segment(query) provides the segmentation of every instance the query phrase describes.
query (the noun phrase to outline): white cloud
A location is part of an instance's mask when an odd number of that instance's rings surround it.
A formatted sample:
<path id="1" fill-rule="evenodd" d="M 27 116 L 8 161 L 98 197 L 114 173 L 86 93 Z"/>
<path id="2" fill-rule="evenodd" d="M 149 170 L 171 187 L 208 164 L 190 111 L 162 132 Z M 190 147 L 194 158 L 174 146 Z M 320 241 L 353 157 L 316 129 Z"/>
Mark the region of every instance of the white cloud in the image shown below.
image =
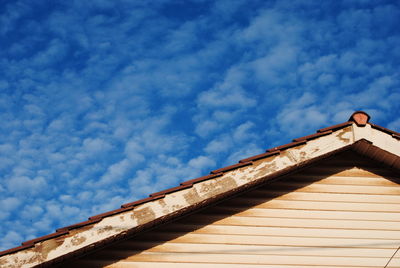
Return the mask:
<path id="1" fill-rule="evenodd" d="M 1 207 L 3 211 L 11 211 L 17 209 L 20 204 L 21 204 L 21 200 L 17 199 L 19 198 L 11 197 L 9 197 L 2 200 L 0 200 L 0 207 Z"/>
<path id="2" fill-rule="evenodd" d="M 246 122 L 238 126 L 233 134 L 233 137 L 235 141 L 241 141 L 245 140 L 250 139 L 255 136 L 254 133 L 252 133 L 250 132 L 253 127 L 254 127 L 254 123 L 250 122 Z"/>
<path id="3" fill-rule="evenodd" d="M 9 191 L 16 194 L 23 193 L 28 193 L 31 195 L 38 195 L 45 191 L 47 187 L 47 183 L 44 177 L 36 177 L 32 179 L 28 177 L 24 176 L 18 176 L 10 178 L 7 182 L 7 186 Z"/>
<path id="4" fill-rule="evenodd" d="M 200 121 L 197 125 L 195 130 L 198 135 L 203 137 L 208 136 L 214 132 L 215 130 L 220 128 L 220 126 L 218 123 L 218 122 L 210 120 L 203 120 L 205 121 Z"/>
<path id="5" fill-rule="evenodd" d="M 233 146 L 233 143 L 231 137 L 227 136 L 223 136 L 218 138 L 217 138 L 210 141 L 207 145 L 204 150 L 206 153 L 213 154 L 220 154 L 227 151 L 231 149 L 231 146 Z"/>
<path id="6" fill-rule="evenodd" d="M 108 168 L 106 173 L 101 177 L 98 183 L 101 184 L 106 184 L 115 183 L 123 179 L 125 175 L 131 167 L 131 164 L 129 160 L 125 159 L 122 160 L 112 165 Z"/>
<path id="7" fill-rule="evenodd" d="M 13 247 L 16 244 L 20 243 L 22 240 L 23 239 L 21 235 L 15 231 L 8 231 L 2 239 L 3 243 L 1 247 L 2 251 L 3 250 Z"/>
<path id="8" fill-rule="evenodd" d="M 215 161 L 209 157 L 203 156 L 198 156 L 198 157 L 191 159 L 188 163 L 189 166 L 197 170 L 203 170 L 204 168 L 208 168 L 213 166 L 215 165 Z"/>
<path id="9" fill-rule="evenodd" d="M 388 124 L 388 128 L 390 129 L 397 130 L 395 131 L 400 132 L 400 119 L 397 119 L 393 121 Z"/>
<path id="10" fill-rule="evenodd" d="M 112 145 L 108 142 L 102 139 L 98 138 L 86 138 L 83 142 L 83 151 L 87 153 L 94 154 L 102 152 L 105 153 L 111 149 L 112 149 Z"/>

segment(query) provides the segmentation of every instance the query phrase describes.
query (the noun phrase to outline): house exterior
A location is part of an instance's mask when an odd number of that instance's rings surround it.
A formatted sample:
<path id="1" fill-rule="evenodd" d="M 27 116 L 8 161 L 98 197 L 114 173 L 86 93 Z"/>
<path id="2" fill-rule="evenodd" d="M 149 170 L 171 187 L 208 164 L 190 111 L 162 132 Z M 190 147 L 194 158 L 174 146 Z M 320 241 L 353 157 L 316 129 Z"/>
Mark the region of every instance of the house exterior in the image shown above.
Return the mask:
<path id="1" fill-rule="evenodd" d="M 347 122 L 318 130 L 315 134 L 295 139 L 291 143 L 269 149 L 265 153 L 241 160 L 237 164 L 212 171 L 209 175 L 183 182 L 179 186 L 152 194 L 147 198 L 123 205 L 119 209 L 91 217 L 86 221 L 58 229 L 55 233 L 25 242 L 19 247 L 0 252 L 0 267 L 58 266 L 63 267 L 274 267 L 282 268 L 295 267 L 400 267 L 400 134 L 369 122 L 370 116 L 362 111 L 354 113 Z"/>

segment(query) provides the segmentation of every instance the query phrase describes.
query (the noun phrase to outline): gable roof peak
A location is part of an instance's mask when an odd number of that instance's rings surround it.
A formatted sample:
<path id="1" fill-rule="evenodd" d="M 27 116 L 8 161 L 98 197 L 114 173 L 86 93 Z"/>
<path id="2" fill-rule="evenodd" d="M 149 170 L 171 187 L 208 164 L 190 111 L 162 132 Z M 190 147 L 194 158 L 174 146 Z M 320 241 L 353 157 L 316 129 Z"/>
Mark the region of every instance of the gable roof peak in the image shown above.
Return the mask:
<path id="1" fill-rule="evenodd" d="M 358 127 L 359 126 L 365 126 L 369 121 L 371 117 L 370 116 L 370 115 L 363 111 L 355 111 L 350 117 L 348 121 L 352 121 L 356 123 Z"/>

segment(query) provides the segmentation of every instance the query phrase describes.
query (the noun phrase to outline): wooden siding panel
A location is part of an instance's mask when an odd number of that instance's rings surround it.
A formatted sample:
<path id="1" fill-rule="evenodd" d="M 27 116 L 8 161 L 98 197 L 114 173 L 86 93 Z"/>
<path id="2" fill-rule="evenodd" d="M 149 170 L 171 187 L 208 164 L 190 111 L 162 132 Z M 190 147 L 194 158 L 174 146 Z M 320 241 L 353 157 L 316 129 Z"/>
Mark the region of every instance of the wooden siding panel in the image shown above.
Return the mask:
<path id="1" fill-rule="evenodd" d="M 189 267 L 199 268 L 210 267 L 272 267 L 277 268 L 380 267 L 384 267 L 400 244 L 400 193 L 399 176 L 363 158 L 354 159 L 357 166 L 353 166 L 352 158 L 338 157 L 329 161 L 288 177 L 280 181 L 274 182 L 170 224 L 81 259 L 74 263 L 73 267 L 111 267 L 115 268 L 136 267 L 148 268 Z M 387 267 L 400 267 L 400 256 L 396 255 Z"/>
<path id="2" fill-rule="evenodd" d="M 326 262 L 333 266 L 350 266 L 354 265 L 383 267 L 387 263 L 387 258 L 354 257 L 341 257 L 335 256 L 331 257 L 321 256 L 291 256 L 269 255 L 237 254 L 203 254 L 185 253 L 177 254 L 165 252 L 161 253 L 145 252 L 139 254 L 133 255 L 127 258 L 128 261 L 161 262 L 188 262 L 188 260 L 194 263 L 207 263 L 240 264 L 273 264 L 296 265 L 317 265 Z"/>
<path id="3" fill-rule="evenodd" d="M 330 184 L 314 183 L 303 187 L 304 184 L 292 182 L 288 183 L 281 182 L 283 183 L 277 183 L 270 189 L 286 189 L 292 187 L 299 187 L 299 192 L 307 192 L 330 193 L 342 193 L 365 194 L 369 194 L 392 195 L 399 195 L 400 191 L 399 187 L 389 186 L 382 186 L 360 185 L 346 185 Z"/>
<path id="4" fill-rule="evenodd" d="M 315 210 L 342 211 L 379 212 L 400 212 L 400 204 L 396 204 L 390 203 L 391 204 L 379 203 L 356 203 L 346 202 L 324 201 L 319 202 L 317 201 L 308 201 L 286 200 L 273 199 L 264 203 L 258 204 L 259 200 L 257 199 L 248 198 L 243 200 L 236 200 L 232 205 L 242 206 L 245 205 L 253 205 L 258 208 L 288 209 L 297 209 L 304 210 L 302 209 Z M 377 214 L 377 218 L 379 218 L 379 214 Z"/>
<path id="5" fill-rule="evenodd" d="M 361 257 L 386 257 L 393 253 L 393 249 L 379 248 L 356 248 L 348 247 L 326 248 L 319 247 L 277 246 L 244 245 L 242 244 L 237 245 L 227 244 L 188 243 L 166 243 L 152 247 L 154 243 L 148 242 L 143 242 L 140 247 L 136 244 L 124 244 L 129 247 L 129 250 L 132 255 L 139 253 L 141 249 L 145 249 L 149 252 L 190 253 L 204 253 L 208 252 L 230 254 L 243 254 L 268 255 L 282 255 L 305 256 L 338 256 Z"/>
<path id="6" fill-rule="evenodd" d="M 262 245 L 285 246 L 295 246 L 318 247 L 344 247 L 367 248 L 384 248 L 393 249 L 397 248 L 399 244 L 399 240 L 369 239 L 336 238 L 306 237 L 273 236 L 251 235 L 214 235 L 189 233 L 169 241 L 172 243 L 205 243 L 220 244 L 243 245 Z M 152 235 L 153 239 L 162 240 L 170 237 L 171 234 L 159 233 L 153 233 Z"/>
<path id="7" fill-rule="evenodd" d="M 235 209 L 228 209 L 231 207 L 222 207 L 220 211 L 215 211 L 214 210 L 212 214 L 208 213 L 201 214 L 207 216 L 211 216 L 215 213 L 220 212 L 219 215 L 230 212 L 234 213 L 234 216 L 254 217 L 283 218 L 295 218 L 318 219 L 345 220 L 354 220 L 377 221 L 400 221 L 400 213 L 393 213 L 383 212 L 379 213 L 379 218 L 377 218 L 377 213 L 375 212 L 342 211 L 334 211 L 312 210 L 303 210 L 299 209 L 295 211 L 288 209 L 278 209 L 258 208 L 254 208 L 242 211 Z"/>
<path id="8" fill-rule="evenodd" d="M 156 265 L 157 267 L 170 268 L 261 268 L 312 268 L 309 266 L 297 265 L 280 265 L 272 264 L 274 265 L 260 264 L 226 264 L 208 263 L 210 264 L 203 263 L 183 262 L 179 263 L 175 262 L 157 262 Z M 81 260 L 77 262 L 75 267 L 84 267 L 93 268 L 97 267 L 116 268 L 154 268 L 156 263 L 152 262 L 143 262 L 124 260 L 111 264 L 107 261 L 95 260 Z M 340 266 L 340 268 L 367 268 L 372 266 Z M 322 265 L 311 266 L 314 268 L 329 268 L 336 267 L 338 266 Z"/>
<path id="9" fill-rule="evenodd" d="M 274 227 L 246 226 L 241 226 L 219 225 L 213 224 L 202 227 L 202 225 L 182 225 L 180 224 L 165 230 L 171 233 L 181 231 L 183 235 L 185 230 L 195 230 L 191 233 L 219 234 L 257 235 L 287 236 L 296 237 L 318 237 L 325 238 L 323 237 L 342 238 L 356 238 L 379 239 L 389 239 L 400 240 L 400 232 L 396 231 L 378 230 L 369 230 L 347 229 L 334 229 L 312 228 L 296 228 Z"/>
<path id="10" fill-rule="evenodd" d="M 261 196 L 264 198 L 269 197 L 273 198 L 277 200 L 285 200 L 308 201 L 330 201 L 339 202 L 362 203 L 382 203 L 387 204 L 391 203 L 398 204 L 400 203 L 400 196 L 395 195 L 367 194 L 337 193 L 325 193 L 322 195 L 318 192 L 305 192 L 297 191 L 288 193 L 281 191 L 261 191 L 253 193 L 254 197 Z"/>

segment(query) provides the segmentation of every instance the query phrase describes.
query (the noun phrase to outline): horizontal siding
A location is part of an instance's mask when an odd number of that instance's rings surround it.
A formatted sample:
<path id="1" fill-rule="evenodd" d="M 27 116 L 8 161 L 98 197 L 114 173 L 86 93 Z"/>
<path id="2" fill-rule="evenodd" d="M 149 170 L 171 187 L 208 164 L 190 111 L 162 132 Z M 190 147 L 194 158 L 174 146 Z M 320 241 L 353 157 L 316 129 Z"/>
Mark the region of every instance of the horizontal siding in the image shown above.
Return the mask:
<path id="1" fill-rule="evenodd" d="M 329 184 L 315 183 L 305 186 L 301 183 L 289 182 L 291 183 L 285 183 L 276 183 L 271 189 L 280 189 L 282 190 L 287 189 L 290 187 L 299 187 L 300 189 L 295 191 L 304 192 L 331 193 L 345 193 L 362 194 L 395 195 L 399 195 L 400 191 L 399 187 L 391 186 L 382 186 L 360 185 L 347 185 Z"/>
<path id="2" fill-rule="evenodd" d="M 285 227 L 304 228 L 323 228 L 346 229 L 371 230 L 387 230 L 400 231 L 400 222 L 390 221 L 378 221 L 346 220 L 315 219 L 291 218 L 251 217 L 231 216 L 214 222 L 214 224 L 223 225 L 257 226 Z M 202 222 L 202 218 L 197 218 L 197 217 L 190 220 L 193 221 Z M 212 219 L 212 216 L 208 216 L 208 220 Z"/>
<path id="3" fill-rule="evenodd" d="M 258 204 L 259 199 L 247 198 L 249 199 L 235 201 L 232 205 L 243 206 L 243 205 L 248 206 L 253 205 L 259 208 L 289 209 L 297 209 L 304 210 L 304 209 L 313 210 L 343 211 L 375 212 L 396 212 L 400 211 L 400 204 L 386 203 L 360 203 L 346 202 L 324 201 L 308 201 L 286 200 L 273 199 L 264 203 Z M 377 218 L 379 218 L 379 214 L 377 214 Z"/>
<path id="4" fill-rule="evenodd" d="M 386 263 L 388 258 L 354 257 L 348 257 L 334 256 L 330 257 L 324 256 L 296 256 L 266 255 L 244 254 L 232 254 L 204 253 L 200 254 L 194 253 L 182 253 L 178 254 L 165 252 L 161 253 L 143 252 L 145 253 L 135 254 L 123 260 L 127 261 L 136 262 L 172 262 L 176 263 L 183 262 L 201 263 L 210 264 L 220 263 L 225 264 L 263 264 L 302 265 L 308 265 L 312 266 L 327 262 L 332 266 L 342 267 L 344 266 L 383 267 Z M 394 263 L 399 263 L 399 259 L 393 259 Z"/>
<path id="5" fill-rule="evenodd" d="M 142 249 L 147 249 L 148 252 L 158 252 L 181 253 L 203 253 L 208 252 L 230 254 L 240 254 L 244 253 L 260 255 L 281 255 L 304 256 L 337 256 L 360 257 L 386 257 L 393 253 L 393 249 L 381 248 L 339 247 L 334 248 L 332 247 L 324 247 L 286 246 L 256 245 L 234 244 L 189 243 L 178 243 L 176 242 L 163 244 L 152 247 L 154 244 L 150 242 L 144 242 L 139 245 L 137 243 L 125 244 L 125 248 L 120 247 L 119 250 L 131 251 L 128 254 L 137 254 Z"/>
<path id="6" fill-rule="evenodd" d="M 319 247 L 344 247 L 367 248 L 379 248 L 396 249 L 399 244 L 399 240 L 371 239 L 338 238 L 314 237 L 302 237 L 280 236 L 247 235 L 223 235 L 190 233 L 171 240 L 172 243 L 207 243 L 224 244 L 241 245 L 239 244 L 248 245 L 267 245 L 296 246 Z M 152 235 L 153 239 L 163 239 L 170 236 L 170 234 L 165 235 L 164 233 L 153 233 Z"/>
<path id="7" fill-rule="evenodd" d="M 253 197 L 261 197 L 265 200 L 266 197 L 270 197 L 279 200 L 285 200 L 308 201 L 330 201 L 339 202 L 362 203 L 378 203 L 391 204 L 389 203 L 400 204 L 400 196 L 395 195 L 367 194 L 340 193 L 324 193 L 322 196 L 320 192 L 308 192 L 296 191 L 288 193 L 283 191 L 261 191 L 253 193 Z"/>
<path id="8" fill-rule="evenodd" d="M 379 213 L 379 218 L 376 217 L 377 213 L 373 212 L 347 211 L 338 211 L 310 210 L 306 210 L 298 209 L 295 213 L 289 209 L 280 209 L 258 208 L 254 208 L 250 210 L 239 211 L 238 209 L 229 209 L 232 207 L 224 207 L 219 210 L 213 211 L 212 214 L 208 213 L 201 214 L 203 215 L 210 215 L 218 213 L 218 215 L 230 213 L 234 213 L 235 216 L 253 217 L 284 218 L 295 218 L 318 219 L 347 220 L 354 220 L 377 221 L 400 221 L 400 213 L 396 213 L 384 212 Z"/>
<path id="9" fill-rule="evenodd" d="M 200 225 L 186 225 L 179 224 L 165 230 L 166 233 L 179 233 L 180 230 L 183 234 L 187 231 L 191 231 L 191 233 L 214 234 L 227 234 L 231 235 L 235 234 L 242 235 L 262 235 L 269 236 L 267 235 L 276 236 L 306 237 L 337 238 L 360 238 L 375 239 L 400 240 L 400 232 L 396 231 L 380 230 L 370 230 L 348 229 L 336 229 L 332 228 L 328 229 L 318 228 L 299 228 L 271 227 L 249 226 L 218 225 L 214 224 L 204 226 Z M 139 243 L 136 240 L 135 243 Z"/>
<path id="10" fill-rule="evenodd" d="M 214 263 L 210 264 L 187 262 L 162 262 L 158 261 L 156 264 L 156 267 L 170 268 L 203 268 L 207 267 L 212 268 L 334 268 L 339 266 L 323 265 L 315 265 L 311 266 L 305 265 L 278 265 L 274 264 L 270 265 L 266 264 L 226 264 Z M 148 262 L 136 261 L 122 260 L 116 263 L 110 264 L 110 261 L 94 260 L 83 260 L 76 262 L 75 267 L 86 267 L 88 268 L 93 267 L 122 268 L 155 268 L 155 262 Z M 372 266 L 343 266 L 342 264 L 341 268 L 367 268 Z M 392 266 L 391 268 L 396 267 Z"/>
<path id="11" fill-rule="evenodd" d="M 79 260 L 74 263 L 74 267 L 151 267 L 167 268 L 172 267 L 272 267 L 277 268 L 384 267 L 400 244 L 400 188 L 398 174 L 392 173 L 376 164 L 350 155 L 344 155 L 290 176 L 281 181 L 274 182 L 170 224 L 130 240 L 125 241 Z M 400 267 L 400 257 L 398 253 L 387 267 Z M 353 166 L 353 160 L 358 166 Z"/>

